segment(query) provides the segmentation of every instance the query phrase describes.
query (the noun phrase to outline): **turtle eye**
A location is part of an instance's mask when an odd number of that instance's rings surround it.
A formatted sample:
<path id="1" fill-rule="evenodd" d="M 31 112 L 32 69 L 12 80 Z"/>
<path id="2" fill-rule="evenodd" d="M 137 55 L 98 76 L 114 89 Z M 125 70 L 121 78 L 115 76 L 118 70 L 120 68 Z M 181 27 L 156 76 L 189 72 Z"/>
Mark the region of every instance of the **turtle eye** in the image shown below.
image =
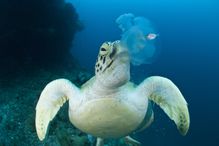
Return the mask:
<path id="1" fill-rule="evenodd" d="M 108 53 L 108 52 L 106 48 L 102 47 L 101 46 L 99 54 L 102 56 L 103 55 L 109 54 Z"/>
<path id="2" fill-rule="evenodd" d="M 105 43 L 104 42 L 100 48 L 99 54 L 102 56 L 103 55 L 107 55 L 109 51 L 109 44 L 110 43 L 106 42 Z"/>
<path id="3" fill-rule="evenodd" d="M 106 49 L 105 48 L 101 48 L 101 51 L 106 51 Z"/>

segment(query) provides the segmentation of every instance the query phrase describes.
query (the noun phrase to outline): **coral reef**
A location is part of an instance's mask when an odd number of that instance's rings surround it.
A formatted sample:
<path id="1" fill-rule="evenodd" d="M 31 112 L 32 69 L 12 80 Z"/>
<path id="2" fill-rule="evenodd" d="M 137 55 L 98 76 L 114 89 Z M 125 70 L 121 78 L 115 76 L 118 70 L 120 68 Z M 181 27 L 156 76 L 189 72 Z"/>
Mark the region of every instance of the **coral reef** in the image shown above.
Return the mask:
<path id="1" fill-rule="evenodd" d="M 77 14 L 73 5 L 62 0 L 18 0 L 20 1 L 14 0 L 0 0 L 0 21 L 1 19 L 0 28 L 0 64 L 1 68 L 4 68 L 4 71 L 13 72 L 17 66 L 34 65 L 44 65 L 61 64 L 71 60 L 70 50 L 75 33 L 83 28 L 80 22 Z"/>

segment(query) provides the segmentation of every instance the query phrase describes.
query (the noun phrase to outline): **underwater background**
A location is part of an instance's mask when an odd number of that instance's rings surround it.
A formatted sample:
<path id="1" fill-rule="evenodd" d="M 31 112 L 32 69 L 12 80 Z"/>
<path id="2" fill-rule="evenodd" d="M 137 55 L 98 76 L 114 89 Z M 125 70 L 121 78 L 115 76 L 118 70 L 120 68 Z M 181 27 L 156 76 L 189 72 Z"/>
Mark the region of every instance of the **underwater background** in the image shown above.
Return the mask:
<path id="1" fill-rule="evenodd" d="M 51 124 L 49 132 L 45 141 L 40 142 L 36 135 L 34 119 L 35 117 L 35 107 L 40 93 L 47 83 L 58 78 L 66 78 L 70 80 L 79 87 L 94 75 L 94 64 L 101 44 L 106 41 L 113 41 L 121 38 L 121 31 L 118 27 L 115 21 L 118 16 L 125 13 L 132 13 L 136 16 L 143 16 L 151 21 L 159 34 L 156 46 L 158 55 L 150 63 L 138 66 L 131 66 L 131 80 L 137 84 L 147 77 L 154 75 L 164 76 L 172 80 L 179 88 L 183 94 L 188 104 L 190 115 L 190 128 L 186 136 L 181 136 L 173 123 L 158 106 L 154 106 L 155 119 L 153 124 L 147 129 L 132 136 L 141 142 L 143 146 L 212 146 L 219 145 L 219 123 L 219 98 L 218 92 L 219 74 L 219 2 L 216 0 L 65 0 L 50 0 L 46 1 L 42 0 L 10 0 L 1 0 L 0 5 L 0 63 L 1 67 L 0 72 L 0 146 L 49 145 L 59 145 L 64 146 L 71 145 L 80 146 L 93 144 L 88 139 L 86 134 L 74 128 L 68 120 L 68 106 L 66 103 Z M 113 143 L 109 142 L 108 145 L 120 145 Z"/>

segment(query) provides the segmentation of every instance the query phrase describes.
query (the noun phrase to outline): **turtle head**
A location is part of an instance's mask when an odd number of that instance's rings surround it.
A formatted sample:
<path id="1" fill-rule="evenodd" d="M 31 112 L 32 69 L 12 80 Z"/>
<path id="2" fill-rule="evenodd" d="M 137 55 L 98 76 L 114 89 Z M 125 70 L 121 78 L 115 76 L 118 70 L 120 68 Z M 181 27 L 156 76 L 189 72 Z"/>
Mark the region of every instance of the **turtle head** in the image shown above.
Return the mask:
<path id="1" fill-rule="evenodd" d="M 113 42 L 106 42 L 101 45 L 99 53 L 95 66 L 95 70 L 96 78 L 103 86 L 112 88 L 116 88 L 123 85 L 124 84 L 129 81 L 130 77 L 130 60 L 129 56 L 128 51 L 127 49 L 121 46 L 120 41 L 117 41 Z"/>

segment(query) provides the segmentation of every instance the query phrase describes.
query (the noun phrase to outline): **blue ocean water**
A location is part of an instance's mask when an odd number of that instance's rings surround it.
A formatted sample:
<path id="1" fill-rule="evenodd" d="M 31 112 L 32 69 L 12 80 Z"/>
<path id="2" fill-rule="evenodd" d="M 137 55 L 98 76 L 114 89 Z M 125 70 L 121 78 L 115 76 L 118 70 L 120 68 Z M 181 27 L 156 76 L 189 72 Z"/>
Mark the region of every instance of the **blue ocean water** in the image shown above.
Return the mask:
<path id="1" fill-rule="evenodd" d="M 91 0 L 64 0 L 73 4 L 67 4 L 62 0 L 23 0 L 19 1 L 15 0 L 0 0 L 0 7 L 0 115 L 0 146 L 16 145 L 20 146 L 33 145 L 60 145 L 64 146 L 73 145 L 91 145 L 87 139 L 87 134 L 81 132 L 75 129 L 68 119 L 68 106 L 66 103 L 56 117 L 51 123 L 50 129 L 47 136 L 42 143 L 37 136 L 35 124 L 35 108 L 40 94 L 45 86 L 51 81 L 58 78 L 64 78 L 68 79 L 78 86 L 86 82 L 94 73 L 94 64 L 101 44 L 106 41 L 113 41 L 121 39 L 121 31 L 115 21 L 118 16 L 125 13 L 132 13 L 136 16 L 141 16 L 146 18 L 151 21 L 157 35 L 156 41 L 157 55 L 146 64 L 137 66 L 131 66 L 131 80 L 137 84 L 149 76 L 158 75 L 166 77 L 170 79 L 179 87 L 188 103 L 191 121 L 189 132 L 186 136 L 181 136 L 173 123 L 158 106 L 154 105 L 155 120 L 149 128 L 141 132 L 131 135 L 141 142 L 143 146 L 213 146 L 218 145 L 219 131 L 218 121 L 219 117 L 218 99 L 219 65 L 219 4 L 218 0 Z M 69 48 L 74 57 L 69 54 Z M 82 67 L 89 70 L 88 71 L 81 68 Z"/>
<path id="2" fill-rule="evenodd" d="M 155 106 L 155 121 L 151 127 L 140 133 L 134 136 L 145 146 L 207 146 L 205 145 L 213 146 L 218 145 L 219 133 L 218 135 L 219 128 L 218 124 L 219 116 L 219 109 L 218 107 L 219 99 L 218 91 L 219 73 L 219 2 L 216 0 L 126 0 L 67 0 L 74 4 L 82 22 L 85 26 L 84 30 L 77 34 L 73 44 L 72 53 L 79 61 L 82 66 L 92 71 L 100 45 L 105 41 L 113 41 L 121 38 L 121 33 L 115 21 L 118 16 L 125 13 L 132 13 L 138 16 L 143 16 L 151 20 L 155 26 L 159 34 L 159 46 L 161 51 L 159 56 L 153 63 L 136 67 L 132 67 L 132 80 L 138 83 L 145 78 L 152 75 L 158 75 L 168 77 L 179 87 L 186 99 L 189 107 L 191 122 L 190 129 L 187 135 L 184 137 L 179 134 L 175 126 L 159 108 Z"/>

